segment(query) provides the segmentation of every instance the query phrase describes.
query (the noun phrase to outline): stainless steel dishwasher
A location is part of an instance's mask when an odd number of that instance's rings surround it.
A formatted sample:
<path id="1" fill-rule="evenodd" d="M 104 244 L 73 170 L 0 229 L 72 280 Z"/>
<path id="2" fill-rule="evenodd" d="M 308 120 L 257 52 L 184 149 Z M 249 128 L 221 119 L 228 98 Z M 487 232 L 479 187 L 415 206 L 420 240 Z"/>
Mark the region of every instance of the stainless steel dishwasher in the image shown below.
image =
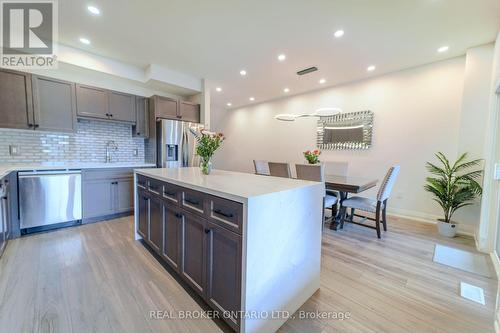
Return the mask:
<path id="1" fill-rule="evenodd" d="M 24 233 L 81 223 L 82 213 L 81 182 L 81 170 L 43 170 L 41 171 L 19 172 L 18 176 L 19 180 L 19 197 L 20 227 Z"/>

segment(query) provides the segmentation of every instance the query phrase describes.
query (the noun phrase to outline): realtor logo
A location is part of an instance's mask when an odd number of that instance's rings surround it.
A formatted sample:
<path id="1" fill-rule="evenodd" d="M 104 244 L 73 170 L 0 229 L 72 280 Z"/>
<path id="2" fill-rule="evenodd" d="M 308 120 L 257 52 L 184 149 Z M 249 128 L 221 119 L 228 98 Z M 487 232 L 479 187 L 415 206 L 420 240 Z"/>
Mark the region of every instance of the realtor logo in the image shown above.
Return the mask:
<path id="1" fill-rule="evenodd" d="M 12 1 L 5 0 L 1 2 L 1 16 L 2 20 L 1 29 L 1 67 L 12 68 L 56 68 L 56 58 L 55 53 L 57 33 L 57 3 L 53 0 Z"/>

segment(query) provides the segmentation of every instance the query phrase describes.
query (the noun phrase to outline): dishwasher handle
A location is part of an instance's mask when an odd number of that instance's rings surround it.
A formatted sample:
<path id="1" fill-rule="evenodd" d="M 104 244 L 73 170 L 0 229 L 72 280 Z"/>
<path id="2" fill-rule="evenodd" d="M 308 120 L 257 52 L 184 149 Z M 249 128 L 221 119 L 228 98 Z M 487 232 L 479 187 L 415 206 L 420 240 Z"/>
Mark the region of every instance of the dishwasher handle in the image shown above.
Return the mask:
<path id="1" fill-rule="evenodd" d="M 79 170 L 57 170 L 55 171 L 51 170 L 47 170 L 45 171 L 44 170 L 40 171 L 20 172 L 19 171 L 18 177 L 21 178 L 27 178 L 43 176 L 49 176 L 68 175 L 81 175 L 81 171 Z"/>

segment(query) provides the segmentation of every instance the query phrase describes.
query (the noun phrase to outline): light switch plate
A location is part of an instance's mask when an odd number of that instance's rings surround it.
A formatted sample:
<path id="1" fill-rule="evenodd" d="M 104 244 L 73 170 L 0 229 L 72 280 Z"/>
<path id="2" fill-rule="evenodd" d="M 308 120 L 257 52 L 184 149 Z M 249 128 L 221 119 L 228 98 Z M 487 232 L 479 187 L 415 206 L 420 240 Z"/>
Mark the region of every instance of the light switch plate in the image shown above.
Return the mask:
<path id="1" fill-rule="evenodd" d="M 495 166 L 494 179 L 496 180 L 500 180 L 500 163 L 496 163 Z"/>
<path id="2" fill-rule="evenodd" d="M 9 154 L 12 156 L 18 156 L 20 152 L 19 151 L 19 146 L 15 145 L 9 145 Z"/>

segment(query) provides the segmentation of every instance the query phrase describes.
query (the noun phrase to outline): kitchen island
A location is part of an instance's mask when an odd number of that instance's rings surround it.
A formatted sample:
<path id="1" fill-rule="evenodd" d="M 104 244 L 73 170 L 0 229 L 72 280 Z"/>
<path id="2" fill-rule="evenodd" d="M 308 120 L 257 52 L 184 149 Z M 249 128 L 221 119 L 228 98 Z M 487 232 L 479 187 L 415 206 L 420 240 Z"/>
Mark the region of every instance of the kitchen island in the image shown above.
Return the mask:
<path id="1" fill-rule="evenodd" d="M 135 239 L 142 239 L 189 285 L 237 332 L 274 332 L 320 287 L 321 234 L 324 185 L 321 183 L 216 170 L 209 175 L 203 175 L 198 168 L 180 168 L 176 169 L 149 169 L 135 170 Z"/>

